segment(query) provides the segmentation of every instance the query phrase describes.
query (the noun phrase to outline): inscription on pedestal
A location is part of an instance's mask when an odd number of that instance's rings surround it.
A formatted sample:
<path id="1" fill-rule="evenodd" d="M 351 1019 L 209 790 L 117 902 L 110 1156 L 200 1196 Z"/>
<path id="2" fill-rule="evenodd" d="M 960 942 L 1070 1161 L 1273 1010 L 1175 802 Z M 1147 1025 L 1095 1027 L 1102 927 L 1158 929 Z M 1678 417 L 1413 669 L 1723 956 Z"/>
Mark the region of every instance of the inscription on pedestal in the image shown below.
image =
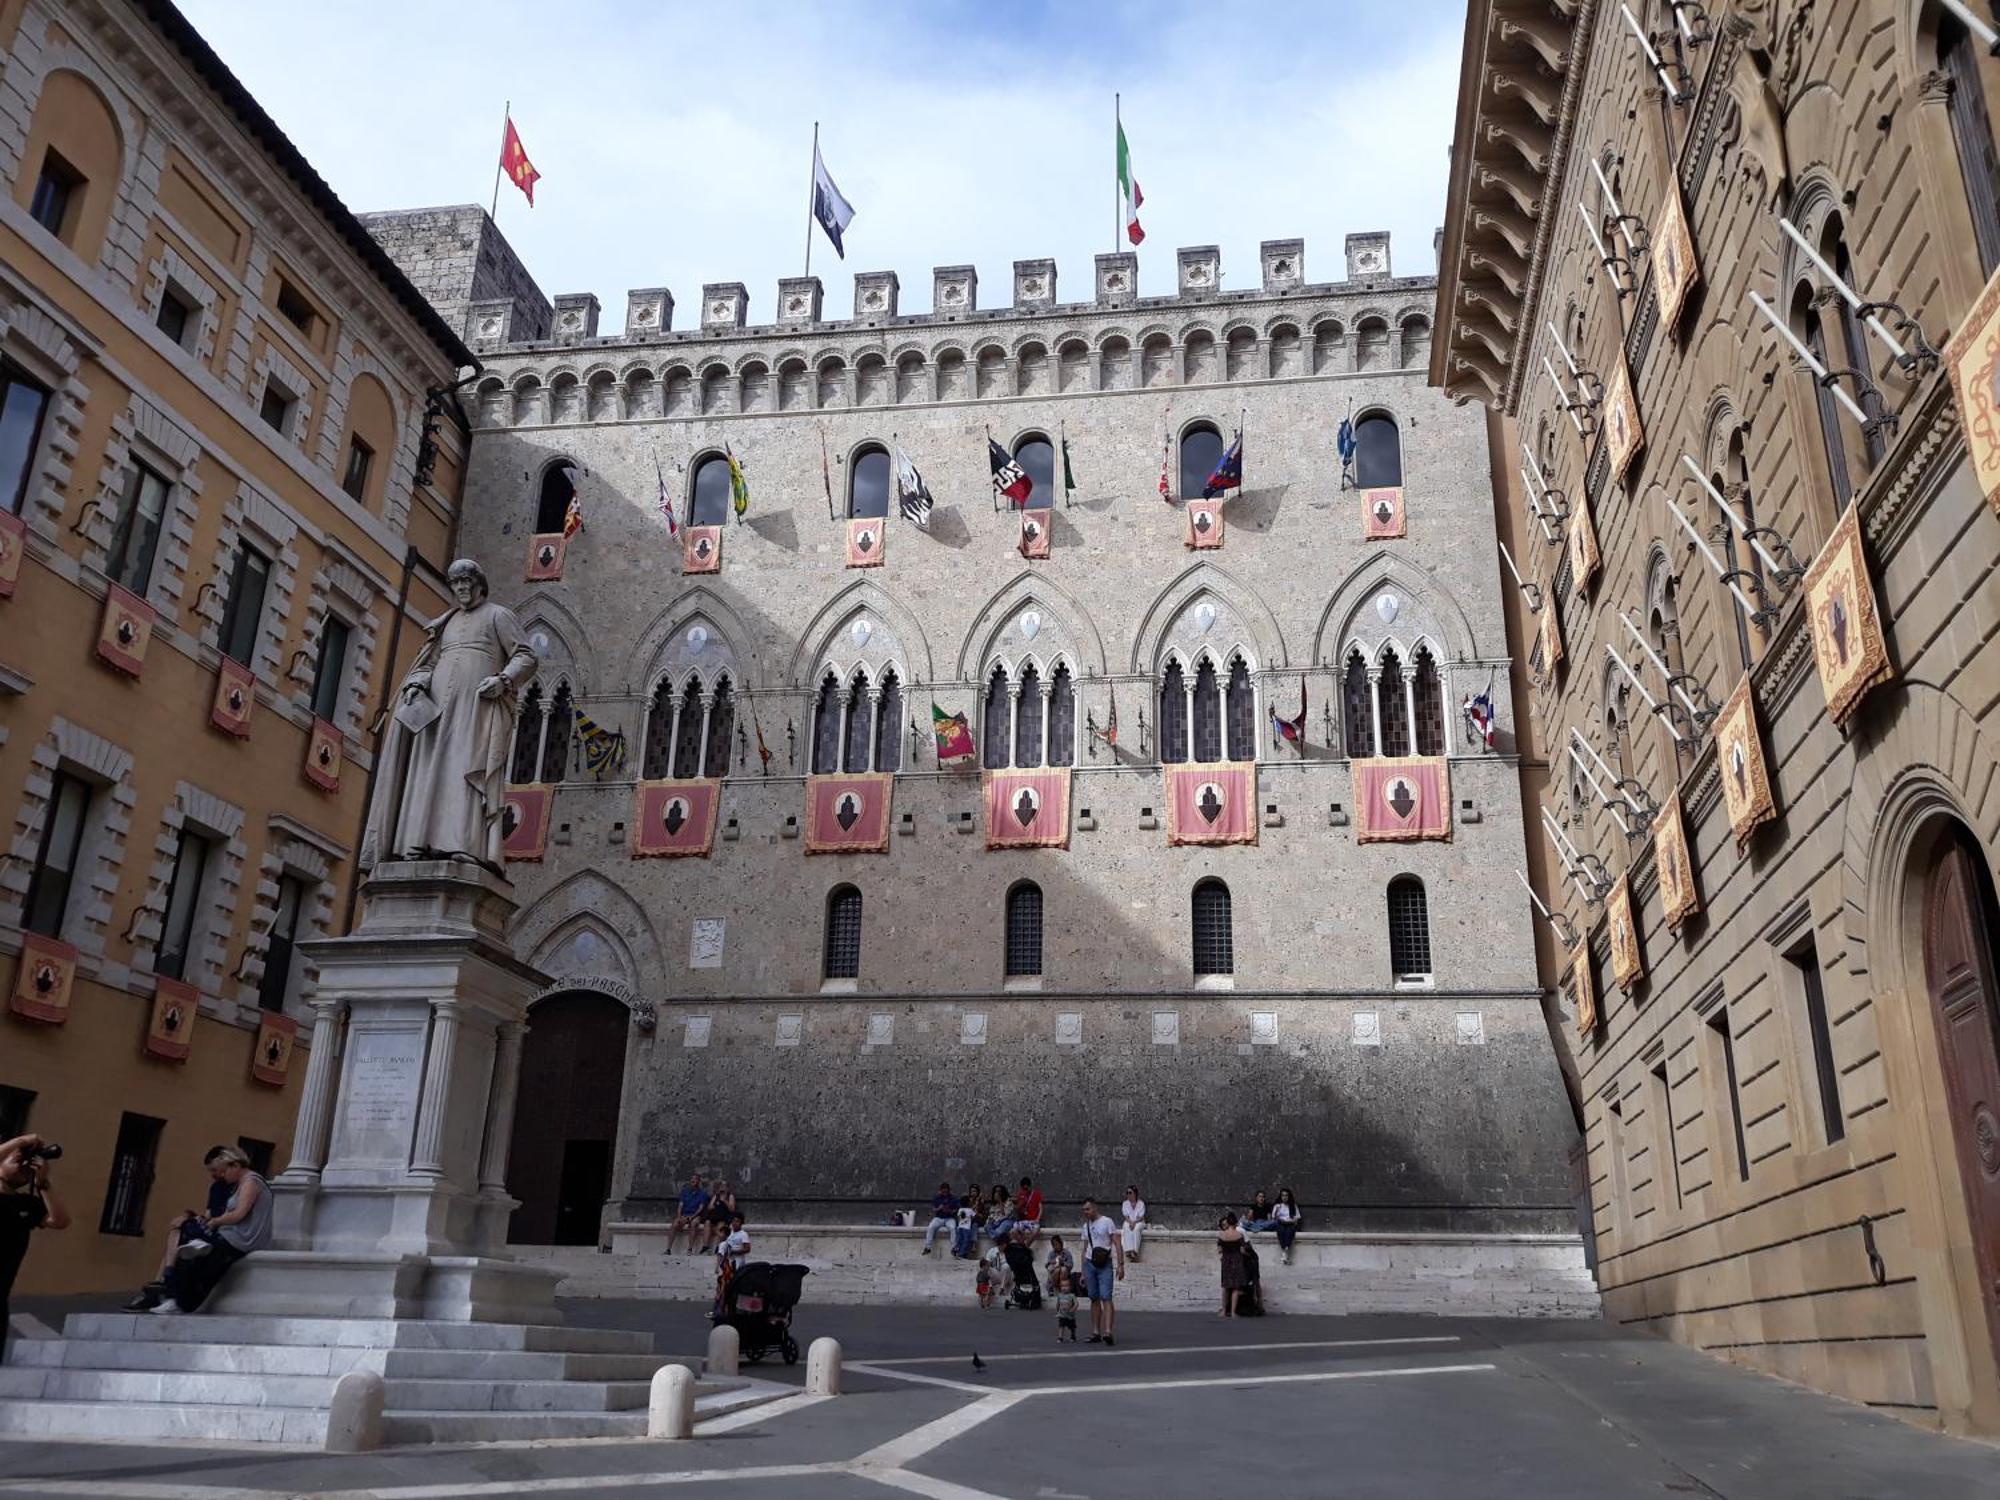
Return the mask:
<path id="1" fill-rule="evenodd" d="M 423 1034 L 415 1031 L 362 1032 L 353 1036 L 329 1166 L 350 1161 L 403 1164 L 408 1159 L 413 1121 L 421 1088 Z"/>

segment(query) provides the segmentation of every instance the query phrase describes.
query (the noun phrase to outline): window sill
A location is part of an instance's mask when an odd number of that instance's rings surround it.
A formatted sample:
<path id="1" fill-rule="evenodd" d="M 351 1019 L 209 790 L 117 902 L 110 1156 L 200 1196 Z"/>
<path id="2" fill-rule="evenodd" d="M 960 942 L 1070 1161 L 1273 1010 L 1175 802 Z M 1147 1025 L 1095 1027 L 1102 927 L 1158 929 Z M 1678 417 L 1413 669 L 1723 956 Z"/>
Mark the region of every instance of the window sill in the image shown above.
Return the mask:
<path id="1" fill-rule="evenodd" d="M 1019 992 L 1030 993 L 1043 991 L 1044 983 L 1043 975 L 1029 975 L 1027 976 L 1008 976 L 1003 981 L 1003 992 Z"/>
<path id="2" fill-rule="evenodd" d="M 1398 976 L 1393 988 L 1399 992 L 1431 991 L 1436 988 L 1434 976 L 1426 975 L 1422 976 Z"/>
<path id="3" fill-rule="evenodd" d="M 1232 991 L 1236 988 L 1234 974 L 1214 974 L 1197 976 L 1193 987 L 1198 991 Z"/>
<path id="4" fill-rule="evenodd" d="M 819 988 L 819 993 L 826 995 L 850 995 L 858 993 L 858 978 L 829 978 L 823 980 Z"/>

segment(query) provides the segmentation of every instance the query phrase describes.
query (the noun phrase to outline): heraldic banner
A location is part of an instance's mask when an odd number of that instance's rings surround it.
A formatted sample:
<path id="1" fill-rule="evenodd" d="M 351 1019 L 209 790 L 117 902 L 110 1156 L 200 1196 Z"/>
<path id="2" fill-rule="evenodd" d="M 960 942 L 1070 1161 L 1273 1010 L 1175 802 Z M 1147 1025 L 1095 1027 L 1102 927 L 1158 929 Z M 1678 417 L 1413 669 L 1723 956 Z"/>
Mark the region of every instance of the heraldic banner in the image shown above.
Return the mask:
<path id="1" fill-rule="evenodd" d="M 890 830 L 890 806 L 894 776 L 889 773 L 812 776 L 807 779 L 805 847 L 807 854 L 869 852 L 886 853 Z"/>
<path id="2" fill-rule="evenodd" d="M 1702 903 L 1688 844 L 1679 796 L 1676 790 L 1662 805 L 1653 828 L 1656 867 L 1666 923 L 1670 930 L 1677 930 L 1685 920 L 1701 910 Z"/>
<path id="3" fill-rule="evenodd" d="M 1594 525 L 1588 496 L 1580 496 L 1570 515 L 1567 546 L 1574 584 L 1577 589 L 1587 592 L 1601 565 L 1601 551 Z"/>
<path id="4" fill-rule="evenodd" d="M 1050 556 L 1052 510 L 1037 507 L 1021 511 L 1018 549 L 1022 557 L 1033 560 L 1046 559 Z"/>
<path id="5" fill-rule="evenodd" d="M 2000 510 L 2000 271 L 1996 271 L 1945 347 L 1944 360 L 1957 399 L 1971 466 L 1988 500 Z"/>
<path id="6" fill-rule="evenodd" d="M 1690 228 L 1677 181 L 1670 177 L 1662 205 L 1660 219 L 1652 234 L 1651 254 L 1660 308 L 1660 323 L 1670 334 L 1675 330 L 1689 294 L 1700 278 Z"/>
<path id="7" fill-rule="evenodd" d="M 879 566 L 884 562 L 886 528 L 884 519 L 880 517 L 850 518 L 847 524 L 845 563 L 848 568 L 863 568 Z"/>
<path id="8" fill-rule="evenodd" d="M 157 617 L 152 605 L 115 582 L 108 586 L 96 647 L 98 657 L 116 669 L 134 677 L 141 673 Z"/>
<path id="9" fill-rule="evenodd" d="M 1629 994 L 1645 975 L 1645 964 L 1634 915 L 1629 874 L 1620 876 L 1605 901 L 1614 976 L 1619 986 Z"/>
<path id="10" fill-rule="evenodd" d="M 1599 1017 L 1587 935 L 1577 946 L 1570 964 L 1573 995 L 1579 1034 L 1587 1036 L 1598 1027 Z"/>
<path id="11" fill-rule="evenodd" d="M 16 588 L 24 555 L 27 530 L 25 523 L 19 516 L 0 510 L 0 599 L 12 597 Z"/>
<path id="12" fill-rule="evenodd" d="M 983 775 L 983 801 L 988 849 L 1040 847 L 1067 848 L 1069 843 L 1071 774 L 1069 768 L 1035 771 L 986 771 Z"/>
<path id="13" fill-rule="evenodd" d="M 294 1019 L 275 1012 L 261 1012 L 252 1055 L 251 1076 L 257 1082 L 276 1087 L 283 1087 L 288 1074 L 299 1023 Z"/>
<path id="14" fill-rule="evenodd" d="M 11 1010 L 26 1019 L 61 1025 L 68 1019 L 78 951 L 70 944 L 34 933 L 24 933 L 18 968 L 11 997 Z"/>
<path id="15" fill-rule="evenodd" d="M 688 779 L 639 782 L 630 837 L 632 853 L 638 857 L 709 856 L 712 851 L 720 804 L 720 781 L 715 779 Z"/>
<path id="16" fill-rule="evenodd" d="M 525 573 L 525 581 L 556 581 L 562 579 L 568 536 L 559 530 L 553 533 L 531 535 Z"/>
<path id="17" fill-rule="evenodd" d="M 1450 794 L 1447 758 L 1360 758 L 1352 761 L 1355 842 L 1450 840 Z"/>
<path id="18" fill-rule="evenodd" d="M 1177 845 L 1257 844 L 1259 833 L 1256 803 L 1257 782 L 1254 762 L 1175 765 L 1165 767 L 1168 844 Z"/>
<path id="19" fill-rule="evenodd" d="M 683 544 L 683 574 L 706 574 L 720 572 L 723 527 L 716 525 L 689 525 L 682 528 Z"/>
<path id="20" fill-rule="evenodd" d="M 210 724 L 234 737 L 245 738 L 249 737 L 251 716 L 255 703 L 255 683 L 249 668 L 225 655 L 219 659 L 216 691 L 211 708 Z"/>
<path id="21" fill-rule="evenodd" d="M 193 985 L 161 975 L 157 980 L 156 994 L 143 1047 L 145 1054 L 174 1062 L 184 1062 L 189 1055 L 199 1007 L 199 996 Z"/>
<path id="22" fill-rule="evenodd" d="M 345 739 L 338 728 L 323 719 L 314 718 L 302 770 L 307 780 L 324 791 L 335 794 L 339 789 Z"/>
<path id="23" fill-rule="evenodd" d="M 554 788 L 547 785 L 508 786 L 505 792 L 502 815 L 503 859 L 507 861 L 539 861 L 544 857 Z"/>
<path id="24" fill-rule="evenodd" d="M 1870 688 L 1893 677 L 1862 541 L 1857 508 L 1851 503 L 1806 575 L 1807 615 L 1818 674 L 1833 721 L 1843 728 Z"/>
<path id="25" fill-rule="evenodd" d="M 1775 817 L 1775 804 L 1756 715 L 1756 704 L 1747 672 L 1723 707 L 1715 727 L 1725 804 L 1740 851 L 1746 847 L 1757 826 Z"/>
<path id="26" fill-rule="evenodd" d="M 1363 535 L 1366 540 L 1403 538 L 1406 534 L 1406 521 L 1403 489 L 1399 487 L 1370 488 L 1360 492 L 1364 524 Z"/>
<path id="27" fill-rule="evenodd" d="M 1222 499 L 1194 499 L 1188 501 L 1186 507 L 1184 545 L 1191 550 L 1219 549 L 1223 546 L 1225 527 Z"/>
<path id="28" fill-rule="evenodd" d="M 1621 484 L 1635 454 L 1644 446 L 1645 437 L 1627 365 L 1621 350 L 1615 364 L 1609 388 L 1604 399 L 1602 414 L 1612 484 Z"/>

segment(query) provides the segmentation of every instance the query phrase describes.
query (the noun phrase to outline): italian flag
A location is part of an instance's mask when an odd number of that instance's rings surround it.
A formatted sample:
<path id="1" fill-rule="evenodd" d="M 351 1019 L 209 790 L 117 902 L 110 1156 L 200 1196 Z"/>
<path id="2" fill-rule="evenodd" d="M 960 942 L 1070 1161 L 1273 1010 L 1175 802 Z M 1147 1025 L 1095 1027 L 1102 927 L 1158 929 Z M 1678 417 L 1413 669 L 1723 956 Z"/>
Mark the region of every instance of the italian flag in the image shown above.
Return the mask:
<path id="1" fill-rule="evenodd" d="M 1143 193 L 1132 172 L 1129 146 L 1121 122 L 1117 127 L 1116 170 L 1117 186 L 1129 241 L 1134 246 L 1141 244 L 1144 238 L 1144 231 L 1139 221 L 1138 211 L 1144 201 Z"/>

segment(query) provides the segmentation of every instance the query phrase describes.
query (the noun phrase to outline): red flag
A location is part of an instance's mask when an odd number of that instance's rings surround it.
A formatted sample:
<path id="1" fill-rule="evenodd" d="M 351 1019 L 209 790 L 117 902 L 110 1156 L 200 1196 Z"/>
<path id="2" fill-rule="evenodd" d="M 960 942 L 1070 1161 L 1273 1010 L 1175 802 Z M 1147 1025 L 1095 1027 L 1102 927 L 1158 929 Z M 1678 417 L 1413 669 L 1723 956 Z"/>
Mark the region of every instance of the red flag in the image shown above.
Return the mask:
<path id="1" fill-rule="evenodd" d="M 1026 506 L 1034 484 L 1021 464 L 989 437 L 989 462 L 995 491 L 1019 508 Z"/>
<path id="2" fill-rule="evenodd" d="M 540 175 L 530 161 L 510 115 L 505 122 L 501 168 L 522 192 L 532 207 L 534 199 L 534 186 Z"/>

